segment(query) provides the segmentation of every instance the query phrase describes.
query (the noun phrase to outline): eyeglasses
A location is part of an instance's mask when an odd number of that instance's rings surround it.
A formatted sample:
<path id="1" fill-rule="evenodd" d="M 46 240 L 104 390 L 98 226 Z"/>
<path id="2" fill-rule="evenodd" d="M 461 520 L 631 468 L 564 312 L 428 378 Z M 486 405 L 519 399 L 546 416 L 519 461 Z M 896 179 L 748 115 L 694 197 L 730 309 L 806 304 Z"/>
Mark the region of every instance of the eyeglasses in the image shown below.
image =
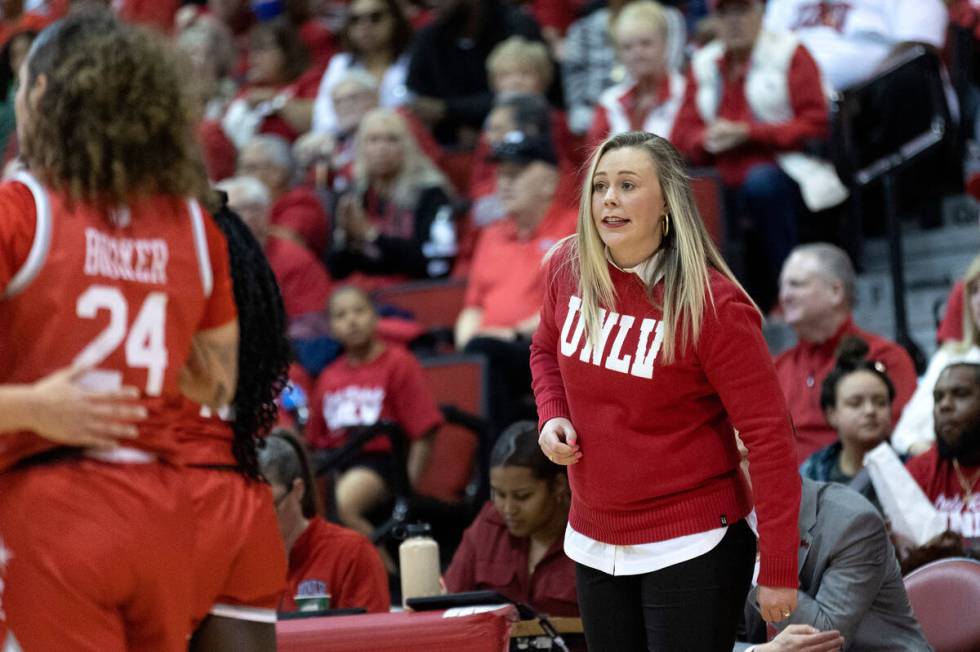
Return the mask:
<path id="1" fill-rule="evenodd" d="M 383 10 L 376 10 L 359 14 L 351 13 L 348 20 L 350 25 L 355 25 L 362 22 L 366 22 L 374 25 L 378 25 L 387 17 L 387 13 Z"/>

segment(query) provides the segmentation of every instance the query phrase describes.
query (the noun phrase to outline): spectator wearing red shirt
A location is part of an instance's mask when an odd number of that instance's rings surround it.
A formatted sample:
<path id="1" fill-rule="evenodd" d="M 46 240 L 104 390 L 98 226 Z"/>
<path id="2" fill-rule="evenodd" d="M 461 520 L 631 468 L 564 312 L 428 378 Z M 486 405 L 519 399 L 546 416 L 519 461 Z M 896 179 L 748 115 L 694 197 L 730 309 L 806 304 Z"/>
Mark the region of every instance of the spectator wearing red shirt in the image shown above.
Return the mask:
<path id="1" fill-rule="evenodd" d="M 588 147 L 593 148 L 612 135 L 629 131 L 646 131 L 666 138 L 670 134 L 684 95 L 685 78 L 669 65 L 669 29 L 668 16 L 658 3 L 647 0 L 627 4 L 614 18 L 610 28 L 618 57 L 627 73 L 627 79 L 603 91 L 598 99 L 592 124 L 585 138 Z"/>
<path id="2" fill-rule="evenodd" d="M 270 224 L 270 196 L 264 184 L 252 177 L 232 177 L 217 184 L 218 189 L 228 193 L 230 208 L 239 214 L 262 245 L 266 256 L 279 284 L 288 318 L 293 318 L 309 313 L 323 310 L 331 293 L 331 280 L 321 262 L 302 244 Z"/>
<path id="3" fill-rule="evenodd" d="M 307 437 L 310 446 L 319 449 L 337 448 L 345 443 L 348 429 L 360 426 L 371 426 L 381 421 L 391 421 L 400 426 L 410 441 L 407 464 L 408 480 L 414 483 L 425 466 L 431 446 L 431 435 L 442 422 L 442 415 L 424 381 L 420 365 L 406 349 L 384 343 L 377 333 L 378 316 L 368 294 L 357 288 L 349 286 L 336 291 L 331 298 L 329 308 L 330 326 L 333 337 L 343 345 L 344 353 L 321 374 L 315 385 Z M 366 443 L 356 458 L 341 469 L 334 492 L 339 517 L 344 524 L 365 535 L 370 535 L 374 528 L 365 515 L 386 497 L 396 472 L 395 464 L 403 463 L 393 456 L 389 439 L 382 435 Z"/>
<path id="4" fill-rule="evenodd" d="M 745 243 L 745 283 L 752 296 L 766 311 L 774 304 L 780 266 L 798 240 L 798 222 L 805 209 L 816 212 L 841 203 L 848 194 L 829 163 L 802 152 L 809 142 L 825 140 L 828 134 L 828 112 L 819 69 L 809 53 L 790 32 L 762 31 L 764 5 L 761 0 L 715 0 L 713 4 L 720 38 L 700 49 L 692 58 L 686 93 L 670 139 L 694 164 L 716 164 L 725 188 L 726 209 L 734 225 L 745 232 L 734 231 Z"/>
<path id="5" fill-rule="evenodd" d="M 934 390 L 934 416 L 936 443 L 929 451 L 908 461 L 907 468 L 937 510 L 947 516 L 949 528 L 969 539 L 980 539 L 980 364 L 954 361 L 941 372 Z"/>
<path id="6" fill-rule="evenodd" d="M 538 612 L 552 616 L 579 617 L 574 564 L 565 554 L 562 548 L 564 530 L 567 524 L 570 495 L 564 467 L 550 463 L 537 444 L 537 429 L 535 421 L 520 421 L 507 428 L 495 445 L 490 460 L 490 481 L 492 500 L 486 504 L 465 533 L 444 578 L 446 588 L 451 592 L 495 590 L 513 601 L 528 604 Z"/>
<path id="7" fill-rule="evenodd" d="M 855 272 L 847 254 L 836 246 L 824 242 L 797 246 L 784 264 L 780 280 L 780 299 L 786 323 L 793 329 L 799 340 L 796 345 L 776 357 L 775 366 L 779 382 L 794 422 L 797 454 L 801 463 L 812 453 L 837 441 L 837 436 L 820 406 L 821 388 L 826 377 L 834 367 L 838 348 L 845 336 L 856 336 L 869 345 L 868 359 L 882 363 L 896 390 L 892 406 L 892 422 L 895 423 L 916 387 L 917 375 L 913 362 L 907 352 L 896 343 L 861 329 L 854 324 L 851 313 L 855 297 Z"/>
<path id="8" fill-rule="evenodd" d="M 548 250 L 562 238 L 574 232 L 576 213 L 559 194 L 560 176 L 554 151 L 547 136 L 511 132 L 493 152 L 498 164 L 498 185 L 500 197 L 509 217 L 485 228 L 478 241 L 464 299 L 464 307 L 455 324 L 455 341 L 457 349 L 486 356 L 489 364 L 489 403 L 492 434 L 497 434 L 520 416 L 519 401 L 530 393 L 530 336 L 537 327 L 543 289 L 541 262 Z"/>
<path id="9" fill-rule="evenodd" d="M 346 528 L 328 522 L 318 515 L 314 482 L 305 450 L 287 431 L 276 431 L 267 439 L 265 447 L 259 451 L 259 460 L 263 475 L 270 483 L 281 533 L 289 556 L 287 585 L 280 602 L 279 611 L 297 611 L 296 597 L 320 594 L 330 594 L 330 608 L 363 608 L 370 612 L 387 612 L 391 604 L 386 571 L 378 552 L 366 537 Z"/>
<path id="10" fill-rule="evenodd" d="M 250 36 L 249 62 L 245 86 L 230 105 L 222 120 L 223 128 L 237 147 L 242 147 L 255 133 L 269 133 L 279 135 L 291 142 L 310 129 L 313 103 L 323 71 L 323 66 L 310 65 L 308 53 L 297 31 L 287 19 L 281 17 L 254 26 Z"/>
<path id="11" fill-rule="evenodd" d="M 241 150 L 238 161 L 238 174 L 257 178 L 265 185 L 273 202 L 269 222 L 283 233 L 288 233 L 296 240 L 304 245 L 319 259 L 325 254 L 329 237 L 329 218 L 319 198 L 310 188 L 293 185 L 295 165 L 290 146 L 283 138 L 273 135 L 260 135 L 252 138 Z"/>

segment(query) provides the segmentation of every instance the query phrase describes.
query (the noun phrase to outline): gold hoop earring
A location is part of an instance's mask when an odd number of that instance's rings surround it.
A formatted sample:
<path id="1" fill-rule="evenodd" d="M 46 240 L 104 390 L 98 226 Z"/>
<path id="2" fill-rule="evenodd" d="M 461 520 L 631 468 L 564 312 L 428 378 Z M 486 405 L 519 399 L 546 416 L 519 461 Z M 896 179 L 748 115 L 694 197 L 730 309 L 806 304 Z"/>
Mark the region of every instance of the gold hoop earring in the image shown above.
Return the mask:
<path id="1" fill-rule="evenodd" d="M 664 219 L 662 223 L 663 237 L 666 238 L 670 230 L 670 218 L 669 214 L 664 213 Z"/>

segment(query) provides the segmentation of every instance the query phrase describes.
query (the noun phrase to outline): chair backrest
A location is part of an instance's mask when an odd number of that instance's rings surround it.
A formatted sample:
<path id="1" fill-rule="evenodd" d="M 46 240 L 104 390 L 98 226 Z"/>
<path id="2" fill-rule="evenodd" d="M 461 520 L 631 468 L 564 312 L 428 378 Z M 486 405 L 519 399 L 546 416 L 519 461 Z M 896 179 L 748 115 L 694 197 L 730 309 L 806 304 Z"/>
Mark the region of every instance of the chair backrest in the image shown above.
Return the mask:
<path id="1" fill-rule="evenodd" d="M 704 224 L 715 245 L 723 250 L 725 243 L 725 215 L 721 184 L 720 180 L 713 168 L 696 168 L 691 171 L 690 183 L 695 202 Z"/>
<path id="2" fill-rule="evenodd" d="M 452 329 L 463 306 L 466 283 L 464 279 L 447 279 L 441 280 L 409 282 L 379 289 L 373 293 L 373 297 L 378 304 L 391 305 L 411 312 L 418 323 L 427 329 L 444 328 Z"/>
<path id="3" fill-rule="evenodd" d="M 437 432 L 425 471 L 416 483 L 415 489 L 418 494 L 434 497 L 446 502 L 457 502 L 461 500 L 472 477 L 478 456 L 479 435 L 470 429 L 453 423 L 446 423 Z M 482 418 L 486 416 L 486 361 L 481 355 L 454 355 L 422 359 L 422 365 L 427 384 L 435 399 L 441 405 L 451 405 L 472 415 Z"/>
<path id="4" fill-rule="evenodd" d="M 965 558 L 946 558 L 924 565 L 909 574 L 903 579 L 913 611 L 919 622 L 927 640 L 937 652 L 975 652 L 980 649 L 980 620 L 977 616 L 977 610 L 980 605 L 980 562 Z"/>

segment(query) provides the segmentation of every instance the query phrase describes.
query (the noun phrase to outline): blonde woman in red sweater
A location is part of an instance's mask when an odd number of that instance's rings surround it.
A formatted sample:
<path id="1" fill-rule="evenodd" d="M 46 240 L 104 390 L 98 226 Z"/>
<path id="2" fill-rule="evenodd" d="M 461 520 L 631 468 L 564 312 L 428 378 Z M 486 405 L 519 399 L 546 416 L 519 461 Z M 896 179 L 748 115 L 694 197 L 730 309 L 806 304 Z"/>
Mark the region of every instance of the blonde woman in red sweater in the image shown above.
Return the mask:
<path id="1" fill-rule="evenodd" d="M 757 542 L 749 523 L 756 521 L 760 554 L 758 606 L 767 622 L 786 621 L 796 607 L 799 486 L 789 417 L 761 331 L 761 316 L 714 247 L 697 213 L 680 154 L 665 139 L 643 132 L 630 132 L 611 137 L 595 150 L 582 197 L 576 234 L 557 244 L 550 259 L 541 322 L 532 342 L 531 364 L 544 453 L 555 463 L 568 465 L 573 500 L 563 548 L 576 563 L 577 589 L 589 650 L 730 650 L 752 578 Z M 748 448 L 755 496 L 740 472 L 735 429 Z"/>

